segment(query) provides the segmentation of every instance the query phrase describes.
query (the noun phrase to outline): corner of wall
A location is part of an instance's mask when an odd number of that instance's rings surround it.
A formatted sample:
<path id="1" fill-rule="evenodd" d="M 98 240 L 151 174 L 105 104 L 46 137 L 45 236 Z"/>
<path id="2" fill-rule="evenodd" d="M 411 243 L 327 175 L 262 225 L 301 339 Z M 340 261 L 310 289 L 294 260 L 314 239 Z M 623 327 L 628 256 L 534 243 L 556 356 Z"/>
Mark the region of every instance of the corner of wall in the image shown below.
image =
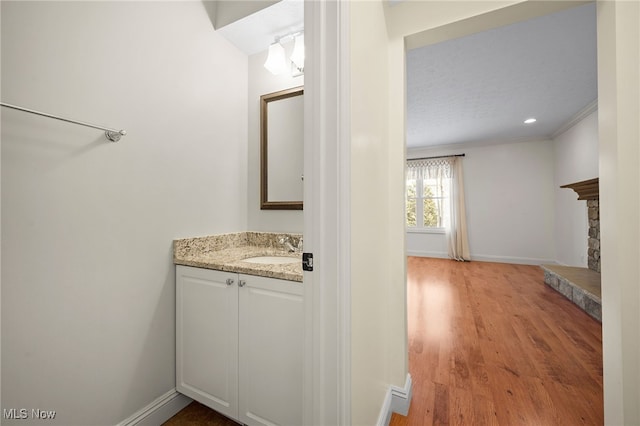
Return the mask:
<path id="1" fill-rule="evenodd" d="M 146 406 L 142 408 L 132 415 L 118 424 L 117 426 L 152 426 L 161 425 L 172 417 L 192 402 L 192 399 L 178 392 L 174 388 L 156 399 Z"/>
<path id="2" fill-rule="evenodd" d="M 410 374 L 407 374 L 405 383 L 403 387 L 391 386 L 388 387 L 376 424 L 376 426 L 388 426 L 390 422 L 393 412 L 403 416 L 407 416 L 409 411 L 412 397 L 412 380 Z"/>

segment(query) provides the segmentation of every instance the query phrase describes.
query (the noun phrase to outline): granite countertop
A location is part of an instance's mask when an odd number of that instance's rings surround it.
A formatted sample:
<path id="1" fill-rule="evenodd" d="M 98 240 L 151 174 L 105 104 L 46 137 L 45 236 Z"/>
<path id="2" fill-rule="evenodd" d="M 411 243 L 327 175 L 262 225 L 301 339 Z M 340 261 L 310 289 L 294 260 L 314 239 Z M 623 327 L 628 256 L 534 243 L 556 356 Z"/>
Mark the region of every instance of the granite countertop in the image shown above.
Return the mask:
<path id="1" fill-rule="evenodd" d="M 286 250 L 277 241 L 282 236 L 287 236 L 295 248 L 302 235 L 296 234 L 253 232 L 238 233 L 174 240 L 174 264 L 261 276 L 301 282 L 303 278 L 301 257 L 301 253 L 291 253 Z M 288 264 L 264 264 L 244 262 L 243 259 L 259 256 L 273 256 L 296 257 L 301 261 Z"/>

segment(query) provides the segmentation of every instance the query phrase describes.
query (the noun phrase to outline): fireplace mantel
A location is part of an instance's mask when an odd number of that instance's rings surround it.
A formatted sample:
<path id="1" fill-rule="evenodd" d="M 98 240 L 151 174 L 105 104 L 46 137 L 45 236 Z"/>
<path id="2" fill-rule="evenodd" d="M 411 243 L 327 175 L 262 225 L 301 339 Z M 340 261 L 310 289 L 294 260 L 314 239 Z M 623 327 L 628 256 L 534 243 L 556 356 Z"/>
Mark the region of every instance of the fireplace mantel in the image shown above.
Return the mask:
<path id="1" fill-rule="evenodd" d="M 578 200 L 599 200 L 599 178 L 592 179 L 583 181 L 560 186 L 562 188 L 569 188 L 574 190 L 578 195 Z"/>

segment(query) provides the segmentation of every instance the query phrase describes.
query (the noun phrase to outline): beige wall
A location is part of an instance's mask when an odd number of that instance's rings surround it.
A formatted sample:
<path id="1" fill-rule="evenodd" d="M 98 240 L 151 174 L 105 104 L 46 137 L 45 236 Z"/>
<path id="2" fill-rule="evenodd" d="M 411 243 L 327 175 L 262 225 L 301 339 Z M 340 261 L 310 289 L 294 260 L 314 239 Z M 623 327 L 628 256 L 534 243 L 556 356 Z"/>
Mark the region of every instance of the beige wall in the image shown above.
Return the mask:
<path id="1" fill-rule="evenodd" d="M 638 333 L 640 326 L 640 274 L 638 260 L 640 256 L 639 246 L 640 236 L 640 178 L 638 165 L 640 161 L 640 125 L 638 121 L 640 114 L 640 35 L 638 27 L 640 20 L 640 3 L 627 1 L 607 2 L 598 3 L 598 59 L 600 208 L 601 220 L 603 343 L 605 424 L 618 425 L 640 424 L 640 337 Z"/>
<path id="2" fill-rule="evenodd" d="M 385 30 L 383 8 L 381 2 L 353 2 L 351 6 L 351 211 L 351 234 L 354 245 L 351 253 L 352 287 L 352 358 L 351 362 L 352 382 L 352 425 L 370 425 L 375 423 L 389 384 L 403 386 L 407 369 L 406 355 L 405 298 L 403 239 L 403 226 L 402 218 L 393 212 L 390 206 L 402 206 L 395 195 L 402 192 L 396 171 L 396 160 L 403 158 L 403 143 L 394 144 L 389 141 L 389 77 L 388 40 Z"/>

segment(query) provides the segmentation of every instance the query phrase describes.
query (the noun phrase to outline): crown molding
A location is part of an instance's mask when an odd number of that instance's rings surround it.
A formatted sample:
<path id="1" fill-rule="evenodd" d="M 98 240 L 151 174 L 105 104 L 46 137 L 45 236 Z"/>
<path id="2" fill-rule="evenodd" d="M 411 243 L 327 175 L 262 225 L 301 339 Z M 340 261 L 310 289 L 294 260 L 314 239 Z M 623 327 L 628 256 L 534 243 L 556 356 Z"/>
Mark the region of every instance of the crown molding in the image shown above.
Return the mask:
<path id="1" fill-rule="evenodd" d="M 576 114 L 563 124 L 550 135 L 550 139 L 554 139 L 571 128 L 584 119 L 589 115 L 598 109 L 598 100 L 596 99 L 579 111 Z"/>
<path id="2" fill-rule="evenodd" d="M 536 136 L 534 137 L 526 137 L 502 139 L 494 139 L 467 141 L 458 143 L 444 144 L 431 146 L 413 147 L 407 147 L 406 152 L 407 159 L 412 159 L 409 157 L 414 157 L 430 155 L 435 152 L 438 153 L 445 150 L 453 152 L 450 154 L 458 154 L 461 150 L 485 147 L 490 146 L 543 141 L 548 141 L 552 139 L 547 136 Z"/>

